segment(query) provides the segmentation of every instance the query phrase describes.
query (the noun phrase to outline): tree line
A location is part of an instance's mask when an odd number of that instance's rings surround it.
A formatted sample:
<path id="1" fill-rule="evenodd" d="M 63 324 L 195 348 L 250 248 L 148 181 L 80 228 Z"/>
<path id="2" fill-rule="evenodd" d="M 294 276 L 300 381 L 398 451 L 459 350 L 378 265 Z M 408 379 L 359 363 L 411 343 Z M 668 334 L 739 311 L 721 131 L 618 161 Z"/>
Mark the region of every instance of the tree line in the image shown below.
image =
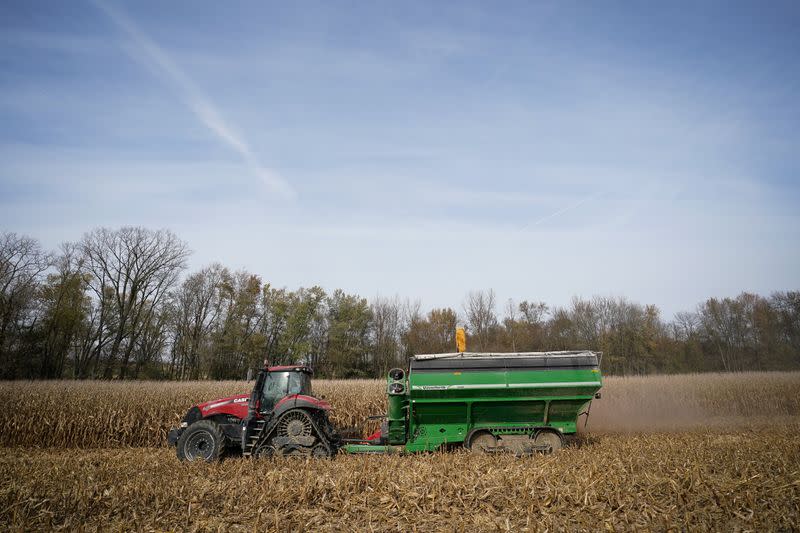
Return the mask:
<path id="1" fill-rule="evenodd" d="M 764 296 L 744 292 L 735 298 L 711 298 L 667 321 L 655 305 L 642 305 L 620 297 L 574 298 L 568 306 L 552 307 L 543 302 L 529 300 L 497 302 L 493 290 L 470 291 L 459 308 L 440 308 L 423 312 L 420 300 L 378 296 L 370 300 L 338 289 L 328 292 L 317 286 L 293 290 L 273 286 L 254 273 L 214 264 L 187 273 L 188 245 L 170 231 L 127 226 L 119 229 L 98 228 L 54 251 L 46 251 L 36 239 L 7 232 L 0 234 L 0 379 L 98 378 L 103 379 L 241 379 L 263 364 L 309 363 L 320 376 L 338 378 L 377 377 L 396 366 L 404 366 L 410 354 L 455 351 L 455 327 L 466 327 L 469 351 L 538 351 L 584 349 L 603 351 L 603 372 L 622 375 L 657 373 L 800 369 L 800 291 L 783 291 Z"/>

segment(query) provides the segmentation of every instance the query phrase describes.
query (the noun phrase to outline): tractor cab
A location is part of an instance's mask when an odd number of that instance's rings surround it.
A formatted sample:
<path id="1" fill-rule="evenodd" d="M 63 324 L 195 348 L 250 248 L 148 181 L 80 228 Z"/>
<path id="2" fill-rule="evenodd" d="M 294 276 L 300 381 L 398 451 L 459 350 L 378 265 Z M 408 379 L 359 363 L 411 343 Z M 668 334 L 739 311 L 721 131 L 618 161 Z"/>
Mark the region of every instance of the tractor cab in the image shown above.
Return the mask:
<path id="1" fill-rule="evenodd" d="M 305 366 L 275 366 L 266 368 L 259 377 L 256 382 L 251 400 L 256 400 L 254 406 L 257 413 L 263 416 L 273 411 L 278 403 L 285 398 L 298 395 L 312 397 L 311 377 L 312 373 L 311 369 Z"/>

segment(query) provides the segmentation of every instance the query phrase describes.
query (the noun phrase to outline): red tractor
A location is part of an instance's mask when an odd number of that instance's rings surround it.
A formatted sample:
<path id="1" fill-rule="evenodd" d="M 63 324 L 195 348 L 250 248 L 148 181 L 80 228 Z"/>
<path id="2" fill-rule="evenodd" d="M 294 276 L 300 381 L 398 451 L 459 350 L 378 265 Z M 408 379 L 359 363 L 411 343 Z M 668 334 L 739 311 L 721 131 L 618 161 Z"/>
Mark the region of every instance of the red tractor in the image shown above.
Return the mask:
<path id="1" fill-rule="evenodd" d="M 179 428 L 173 428 L 168 435 L 169 444 L 176 446 L 179 459 L 214 461 L 227 452 L 240 452 L 245 456 L 298 455 L 330 457 L 335 454 L 340 440 L 328 418 L 329 403 L 312 395 L 311 386 L 312 370 L 306 365 L 264 367 L 259 373 L 251 393 L 205 402 L 189 409 Z"/>

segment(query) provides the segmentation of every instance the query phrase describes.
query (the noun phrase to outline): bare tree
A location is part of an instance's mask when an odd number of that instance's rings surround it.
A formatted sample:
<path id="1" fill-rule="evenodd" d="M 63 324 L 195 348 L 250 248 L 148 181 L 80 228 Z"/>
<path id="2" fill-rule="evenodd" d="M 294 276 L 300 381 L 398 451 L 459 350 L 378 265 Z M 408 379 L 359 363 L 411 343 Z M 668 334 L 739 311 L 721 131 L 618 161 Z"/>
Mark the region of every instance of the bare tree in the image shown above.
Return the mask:
<path id="1" fill-rule="evenodd" d="M 782 344 L 786 346 L 784 363 L 788 366 L 800 367 L 800 291 L 790 291 L 786 292 L 777 292 L 773 293 L 770 299 L 777 315 L 777 323 Z"/>
<path id="2" fill-rule="evenodd" d="M 520 329 L 517 318 L 517 313 L 518 309 L 516 304 L 512 298 L 508 298 L 504 311 L 503 323 L 505 336 L 510 344 L 510 348 L 512 352 L 516 352 L 518 348 Z"/>
<path id="3" fill-rule="evenodd" d="M 676 339 L 686 341 L 693 338 L 697 333 L 698 328 L 700 324 L 700 318 L 697 313 L 689 312 L 677 312 L 673 323 L 673 327 Z"/>
<path id="4" fill-rule="evenodd" d="M 62 376 L 69 352 L 75 350 L 76 341 L 83 333 L 89 308 L 89 301 L 81 256 L 74 244 L 66 243 L 61 246 L 61 254 L 54 260 L 52 272 L 41 286 L 39 291 L 40 323 L 40 349 L 39 376 L 45 378 L 56 378 Z"/>
<path id="5" fill-rule="evenodd" d="M 378 376 L 384 376 L 389 369 L 400 364 L 402 353 L 401 345 L 402 323 L 402 306 L 399 297 L 387 298 L 378 296 L 372 301 L 371 306 L 373 319 L 372 324 L 374 362 Z"/>
<path id="6" fill-rule="evenodd" d="M 173 342 L 172 357 L 170 363 L 170 374 L 179 379 L 196 379 L 200 378 L 201 352 L 204 345 L 210 342 L 209 335 L 220 312 L 220 286 L 224 276 L 228 275 L 227 270 L 219 264 L 214 264 L 187 277 L 173 295 L 171 303 L 172 312 Z"/>
<path id="7" fill-rule="evenodd" d="M 727 298 L 720 300 L 716 298 L 711 298 L 699 306 L 698 310 L 701 320 L 703 335 L 713 346 L 725 371 L 742 370 L 738 365 L 736 353 L 738 323 L 737 311 L 731 299 Z"/>
<path id="8" fill-rule="evenodd" d="M 504 349 L 509 348 L 513 351 L 534 351 L 543 348 L 545 334 L 545 328 L 544 317 L 548 311 L 547 305 L 541 302 L 522 301 L 517 305 L 513 299 L 509 299 L 506 304 L 502 332 L 505 340 Z"/>
<path id="9" fill-rule="evenodd" d="M 570 308 L 570 317 L 575 336 L 582 348 L 590 348 L 599 349 L 600 345 L 600 339 L 606 330 L 606 326 L 609 320 L 608 315 L 612 313 L 609 307 L 608 302 L 603 299 L 595 297 L 593 300 L 589 300 L 577 297 L 573 297 Z M 605 320 L 600 320 L 602 314 Z"/>
<path id="10" fill-rule="evenodd" d="M 145 324 L 149 323 L 162 298 L 176 281 L 179 274 L 185 267 L 189 252 L 187 245 L 168 230 L 155 231 L 139 227 L 124 227 L 118 230 L 98 229 L 84 235 L 79 247 L 85 257 L 86 267 L 91 276 L 90 286 L 101 306 L 111 304 L 117 321 L 104 366 L 104 376 L 108 378 L 112 376 L 114 366 L 119 358 L 121 379 L 125 377 L 132 352 Z M 111 298 L 106 297 L 107 290 L 111 292 Z"/>
<path id="11" fill-rule="evenodd" d="M 532 324 L 541 324 L 549 311 L 547 304 L 543 302 L 536 302 L 522 301 L 519 305 L 519 310 L 525 322 Z"/>
<path id="12" fill-rule="evenodd" d="M 23 330 L 31 326 L 29 322 L 30 312 L 35 305 L 36 290 L 43 274 L 51 264 L 51 256 L 43 251 L 39 242 L 34 239 L 12 233 L 1 233 L 0 238 L 0 365 L 3 377 L 16 377 L 19 360 L 19 349 L 15 344 L 21 335 Z"/>
<path id="13" fill-rule="evenodd" d="M 483 351 L 489 348 L 491 340 L 491 333 L 497 324 L 497 318 L 495 309 L 496 305 L 495 292 L 491 289 L 484 291 L 472 291 L 468 294 L 464 305 L 464 309 L 468 325 L 473 335 L 477 339 L 479 351 Z"/>
<path id="14" fill-rule="evenodd" d="M 135 343 L 135 347 L 133 352 L 135 364 L 135 368 L 132 377 L 139 378 L 141 371 L 147 365 L 156 361 L 160 361 L 167 345 L 168 341 L 168 323 L 169 317 L 168 306 L 162 302 L 154 312 L 148 314 L 146 321 L 142 326 L 142 330 Z M 164 374 L 160 372 L 156 375 L 160 376 Z"/>

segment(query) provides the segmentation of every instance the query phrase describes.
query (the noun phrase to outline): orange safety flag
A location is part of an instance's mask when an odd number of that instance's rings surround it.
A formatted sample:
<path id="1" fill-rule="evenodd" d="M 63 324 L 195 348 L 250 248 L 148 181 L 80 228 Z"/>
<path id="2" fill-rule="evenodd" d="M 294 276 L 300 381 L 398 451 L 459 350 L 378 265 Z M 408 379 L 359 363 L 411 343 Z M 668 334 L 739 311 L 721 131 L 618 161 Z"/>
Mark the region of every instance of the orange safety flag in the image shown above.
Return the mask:
<path id="1" fill-rule="evenodd" d="M 456 338 L 457 352 L 461 353 L 466 351 L 466 337 L 465 328 L 459 327 L 456 331 Z"/>

